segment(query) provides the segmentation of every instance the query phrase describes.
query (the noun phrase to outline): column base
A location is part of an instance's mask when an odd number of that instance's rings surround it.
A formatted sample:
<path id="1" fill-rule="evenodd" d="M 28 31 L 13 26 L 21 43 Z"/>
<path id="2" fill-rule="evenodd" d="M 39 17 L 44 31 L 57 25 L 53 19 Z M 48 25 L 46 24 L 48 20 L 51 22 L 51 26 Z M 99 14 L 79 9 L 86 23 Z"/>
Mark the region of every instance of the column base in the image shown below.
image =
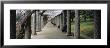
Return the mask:
<path id="1" fill-rule="evenodd" d="M 37 35 L 37 33 L 34 33 L 34 35 Z"/>
<path id="2" fill-rule="evenodd" d="M 37 33 L 32 33 L 32 35 L 37 35 Z"/>
<path id="3" fill-rule="evenodd" d="M 38 32 L 43 31 L 41 30 L 37 30 L 39 31 L 35 31 Z"/>
<path id="4" fill-rule="evenodd" d="M 68 36 L 72 36 L 72 34 L 65 34 Z"/>

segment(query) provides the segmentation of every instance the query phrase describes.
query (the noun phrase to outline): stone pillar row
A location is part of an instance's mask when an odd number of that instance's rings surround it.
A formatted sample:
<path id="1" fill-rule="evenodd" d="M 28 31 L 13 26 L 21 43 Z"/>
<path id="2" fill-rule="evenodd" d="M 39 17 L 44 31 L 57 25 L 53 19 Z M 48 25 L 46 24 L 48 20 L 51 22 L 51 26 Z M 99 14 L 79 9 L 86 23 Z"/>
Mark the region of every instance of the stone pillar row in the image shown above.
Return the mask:
<path id="1" fill-rule="evenodd" d="M 69 10 L 64 10 L 61 14 L 53 18 L 52 21 L 62 32 L 66 32 L 67 37 L 68 36 L 71 36 L 72 35 L 71 32 L 71 20 L 70 15 L 71 11 Z M 32 35 L 36 35 L 36 31 L 37 32 L 41 31 L 41 16 L 39 12 L 40 11 L 36 11 L 32 14 L 33 18 L 33 20 L 32 24 L 33 22 Z M 80 20 L 79 11 L 77 10 L 75 10 L 75 18 L 74 22 L 75 22 L 74 34 L 74 38 L 78 39 L 79 37 L 80 39 Z M 21 28 L 24 28 L 24 38 L 26 39 L 30 39 L 31 37 L 31 14 L 26 20 L 24 23 L 24 27 Z M 95 27 L 96 27 L 95 32 L 94 35 L 95 33 L 95 38 L 102 38 L 98 36 L 101 36 L 96 34 L 100 33 L 100 27 L 96 24 L 100 23 L 100 20 L 97 20 L 100 18 L 100 11 L 96 11 L 98 12 L 93 13 L 97 15 L 94 16 L 99 16 L 99 17 L 95 17 L 94 21 L 95 19 L 94 23 L 95 21 Z M 15 30 L 11 30 L 10 37 L 12 39 L 16 38 L 16 32 L 13 31 Z M 15 9 L 14 11 L 10 11 L 11 15 L 12 16 L 16 16 L 16 15 L 15 11 L 16 13 Z M 12 25 L 13 24 L 15 24 L 11 22 L 12 24 L 11 23 L 11 27 Z"/>
<path id="2" fill-rule="evenodd" d="M 33 26 L 32 31 L 33 29 L 32 34 L 32 35 L 36 35 L 37 33 L 35 32 L 40 32 L 41 30 L 41 14 L 40 16 L 39 11 L 36 11 L 32 14 L 33 18 L 33 19 L 32 25 L 33 24 L 32 28 Z"/>
<path id="3" fill-rule="evenodd" d="M 71 25 L 70 12 L 72 11 L 68 10 L 63 10 L 63 12 L 59 15 L 55 17 L 54 18 L 53 20 L 57 27 L 58 28 L 59 26 L 59 28 L 62 32 L 66 32 L 67 37 L 68 36 L 72 36 L 71 31 Z M 78 10 L 75 10 L 75 25 L 74 38 L 79 38 L 80 36 L 80 21 L 79 14 Z"/>

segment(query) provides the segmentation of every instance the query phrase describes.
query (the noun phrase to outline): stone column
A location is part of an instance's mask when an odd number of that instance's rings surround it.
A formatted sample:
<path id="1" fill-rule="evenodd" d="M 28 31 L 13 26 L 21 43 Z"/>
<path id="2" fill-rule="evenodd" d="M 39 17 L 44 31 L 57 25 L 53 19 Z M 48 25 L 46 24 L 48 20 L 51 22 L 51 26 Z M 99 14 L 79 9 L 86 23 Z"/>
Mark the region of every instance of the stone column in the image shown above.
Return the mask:
<path id="1" fill-rule="evenodd" d="M 56 27 L 57 25 L 57 17 L 55 17 Z"/>
<path id="2" fill-rule="evenodd" d="M 55 18 L 55 25 L 56 23 L 56 16 Z"/>
<path id="3" fill-rule="evenodd" d="M 25 24 L 25 34 L 24 38 L 26 39 L 30 39 L 31 37 L 31 16 L 29 16 L 26 21 Z"/>
<path id="4" fill-rule="evenodd" d="M 71 23 L 70 20 L 71 22 L 70 17 L 70 10 L 67 10 L 67 36 L 71 36 Z"/>
<path id="5" fill-rule="evenodd" d="M 33 30 L 32 35 L 36 35 L 36 12 L 32 14 L 33 16 Z"/>
<path id="6" fill-rule="evenodd" d="M 61 13 L 60 18 L 60 30 L 62 30 L 63 26 L 63 18 L 61 17 L 63 17 Z"/>
<path id="7" fill-rule="evenodd" d="M 54 18 L 54 25 L 55 23 L 55 16 Z"/>
<path id="8" fill-rule="evenodd" d="M 39 31 L 41 31 L 41 16 L 42 15 L 38 14 L 39 18 L 38 16 L 39 20 Z"/>
<path id="9" fill-rule="evenodd" d="M 62 32 L 67 32 L 67 23 L 66 25 L 67 20 L 66 15 L 67 17 L 66 13 L 67 15 L 66 10 L 63 10 L 62 17 L 63 23 L 62 24 L 63 28 L 62 26 Z"/>
<path id="10" fill-rule="evenodd" d="M 59 24 L 59 19 L 57 15 L 57 28 Z"/>
<path id="11" fill-rule="evenodd" d="M 36 32 L 39 32 L 39 18 L 38 14 L 39 14 L 37 10 L 36 13 Z"/>
<path id="12" fill-rule="evenodd" d="M 58 21 L 59 23 L 58 19 L 58 15 L 56 18 L 57 22 L 56 20 L 57 24 L 57 28 L 58 26 Z"/>
<path id="13" fill-rule="evenodd" d="M 80 20 L 79 11 L 77 10 L 75 10 L 75 26 L 74 31 L 75 29 L 74 34 L 74 38 L 79 39 L 80 37 Z"/>
<path id="14" fill-rule="evenodd" d="M 25 30 L 25 37 L 23 38 L 27 39 L 30 39 L 29 28 L 30 27 L 26 27 Z"/>
<path id="15" fill-rule="evenodd" d="M 64 27 L 65 23 L 64 25 L 65 19 L 65 15 L 63 10 L 62 16 L 62 20 L 63 20 L 62 26 Z"/>
<path id="16" fill-rule="evenodd" d="M 56 25 L 56 17 L 54 17 L 54 22 Z"/>
<path id="17" fill-rule="evenodd" d="M 58 15 L 58 20 L 59 20 L 59 27 L 60 27 L 60 22 L 62 22 L 60 21 L 60 15 Z M 59 28 L 59 29 L 61 29 Z"/>

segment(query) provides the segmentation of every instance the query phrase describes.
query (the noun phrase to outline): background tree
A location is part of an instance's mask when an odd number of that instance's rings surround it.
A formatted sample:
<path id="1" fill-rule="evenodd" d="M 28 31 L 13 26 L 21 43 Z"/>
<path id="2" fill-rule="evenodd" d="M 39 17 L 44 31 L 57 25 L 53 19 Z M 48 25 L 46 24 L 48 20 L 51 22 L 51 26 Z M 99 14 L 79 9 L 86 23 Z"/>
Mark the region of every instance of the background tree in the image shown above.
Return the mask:
<path id="1" fill-rule="evenodd" d="M 93 10 L 81 10 L 79 11 L 80 13 L 81 18 L 85 23 L 89 17 L 90 20 L 92 18 L 93 20 Z"/>

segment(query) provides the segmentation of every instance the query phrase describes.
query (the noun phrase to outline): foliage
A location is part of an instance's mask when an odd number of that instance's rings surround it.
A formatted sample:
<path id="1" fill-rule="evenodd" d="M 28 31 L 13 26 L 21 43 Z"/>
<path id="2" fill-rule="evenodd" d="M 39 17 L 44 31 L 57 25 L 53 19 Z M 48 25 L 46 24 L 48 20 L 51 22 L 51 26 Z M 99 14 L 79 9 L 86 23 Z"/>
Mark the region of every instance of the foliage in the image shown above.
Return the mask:
<path id="1" fill-rule="evenodd" d="M 84 21 L 86 21 L 86 19 L 91 18 L 93 19 L 94 13 L 93 15 L 93 10 L 79 10 L 80 18 L 81 19 Z"/>

